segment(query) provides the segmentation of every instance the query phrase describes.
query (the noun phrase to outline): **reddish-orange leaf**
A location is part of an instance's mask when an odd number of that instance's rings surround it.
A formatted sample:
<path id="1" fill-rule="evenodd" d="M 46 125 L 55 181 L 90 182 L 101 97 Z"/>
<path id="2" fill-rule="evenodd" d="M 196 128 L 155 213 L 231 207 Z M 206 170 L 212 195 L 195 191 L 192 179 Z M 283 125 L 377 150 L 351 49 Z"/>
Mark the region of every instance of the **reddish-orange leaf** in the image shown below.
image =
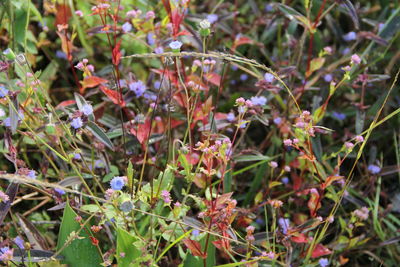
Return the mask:
<path id="1" fill-rule="evenodd" d="M 323 190 L 329 186 L 335 181 L 340 180 L 345 177 L 343 176 L 338 176 L 332 175 L 334 176 L 329 176 L 323 184 L 321 184 L 321 189 L 323 189 Z"/>
<path id="2" fill-rule="evenodd" d="M 125 107 L 126 104 L 122 97 L 117 91 L 109 89 L 106 87 L 102 85 L 100 87 L 101 90 L 113 103 L 122 107 Z"/>
<path id="3" fill-rule="evenodd" d="M 333 252 L 324 246 L 320 244 L 317 244 L 317 245 L 314 249 L 311 256 L 313 258 L 317 258 L 323 256 L 328 255 L 332 253 Z"/>
<path id="4" fill-rule="evenodd" d="M 251 44 L 255 42 L 251 39 L 247 37 L 246 37 L 243 36 L 238 39 L 236 39 L 231 49 L 233 51 L 235 51 L 238 46 L 246 44 Z"/>
<path id="5" fill-rule="evenodd" d="M 76 103 L 75 100 L 65 100 L 67 101 L 63 101 L 56 106 L 56 109 L 60 109 L 59 108 L 68 106 L 72 105 Z"/>
<path id="6" fill-rule="evenodd" d="M 296 233 L 295 235 L 291 236 L 291 240 L 296 243 L 308 243 L 309 241 L 309 240 L 305 234 L 301 233 Z"/>
<path id="7" fill-rule="evenodd" d="M 143 124 L 139 124 L 135 125 L 130 129 L 130 133 L 136 136 L 136 137 L 142 146 L 145 146 L 146 142 L 149 137 L 149 135 L 151 124 L 150 119 L 146 119 L 145 123 Z"/>
<path id="8" fill-rule="evenodd" d="M 316 215 L 316 211 L 321 207 L 320 199 L 320 196 L 317 189 L 313 188 L 309 190 L 309 192 L 311 196 L 308 202 L 308 207 L 310 211 L 310 215 L 313 217 L 317 216 Z"/>
<path id="9" fill-rule="evenodd" d="M 55 26 L 59 25 L 60 24 L 68 24 L 68 21 L 72 14 L 70 9 L 68 5 L 61 4 L 57 4 L 56 6 L 57 14 L 56 12 Z"/>
<path id="10" fill-rule="evenodd" d="M 183 240 L 184 243 L 190 251 L 191 251 L 192 255 L 202 257 L 200 258 L 206 259 L 207 257 L 207 253 L 204 253 L 202 250 L 200 243 L 196 241 L 190 239 L 187 239 Z"/>
<path id="11" fill-rule="evenodd" d="M 181 31 L 175 35 L 176 37 L 185 35 L 190 36 L 191 36 L 193 35 L 189 32 L 185 30 L 183 30 Z"/>
<path id="12" fill-rule="evenodd" d="M 88 76 L 81 82 L 82 86 L 82 88 L 83 92 L 86 88 L 90 88 L 95 87 L 104 83 L 107 83 L 108 81 L 108 80 L 100 78 L 101 77 L 93 76 Z"/>
<path id="13" fill-rule="evenodd" d="M 112 54 L 112 60 L 113 64 L 117 66 L 118 64 L 119 66 L 121 56 L 120 47 L 122 39 L 121 41 L 120 39 L 113 49 Z"/>
<path id="14" fill-rule="evenodd" d="M 219 74 L 214 73 L 210 73 L 205 76 L 206 80 L 215 85 L 215 86 L 219 86 L 220 85 L 221 77 Z"/>

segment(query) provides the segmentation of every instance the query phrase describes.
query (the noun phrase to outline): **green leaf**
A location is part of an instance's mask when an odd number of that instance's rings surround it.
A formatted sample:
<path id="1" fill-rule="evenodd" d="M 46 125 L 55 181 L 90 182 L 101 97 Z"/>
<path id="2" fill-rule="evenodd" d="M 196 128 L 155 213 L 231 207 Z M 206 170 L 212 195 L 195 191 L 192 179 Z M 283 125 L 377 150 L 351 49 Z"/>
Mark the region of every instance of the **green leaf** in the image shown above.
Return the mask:
<path id="1" fill-rule="evenodd" d="M 235 162 L 242 162 L 253 161 L 270 160 L 270 157 L 263 155 L 242 155 L 235 158 L 234 157 Z"/>
<path id="2" fill-rule="evenodd" d="M 108 147 L 113 150 L 114 148 L 114 147 L 111 141 L 107 136 L 103 130 L 93 122 L 91 121 L 89 121 L 86 127 L 90 132 L 104 144 Z"/>
<path id="3" fill-rule="evenodd" d="M 120 228 L 117 228 L 117 256 L 118 266 L 139 266 L 139 263 L 133 263 L 136 259 L 140 258 L 141 254 L 140 250 L 136 247 L 135 248 L 134 241 L 135 243 L 138 239 L 130 234 L 126 231 Z M 125 253 L 124 257 L 120 257 L 121 253 Z"/>
<path id="4" fill-rule="evenodd" d="M 98 205 L 93 204 L 89 204 L 87 205 L 83 205 L 81 208 L 81 209 L 89 212 L 92 213 L 98 212 L 100 209 Z"/>
<path id="5" fill-rule="evenodd" d="M 26 30 L 28 22 L 28 14 L 26 9 L 24 8 L 20 8 L 22 9 L 16 9 L 15 14 L 15 30 L 14 35 L 15 41 L 24 47 L 25 45 L 26 34 Z"/>
<path id="6" fill-rule="evenodd" d="M 65 257 L 62 263 L 66 264 L 70 266 L 75 266 L 96 267 L 101 266 L 102 259 L 96 247 L 92 244 L 88 234 L 90 231 L 90 229 L 83 230 L 78 233 L 81 227 L 79 223 L 74 220 L 77 215 L 70 206 L 67 202 L 62 220 L 59 233 L 57 246 L 57 250 L 60 250 L 65 244 L 68 239 L 73 232 L 77 233 L 80 237 L 84 237 L 83 239 L 79 238 L 74 239 L 68 246 L 61 251 L 61 255 Z"/>

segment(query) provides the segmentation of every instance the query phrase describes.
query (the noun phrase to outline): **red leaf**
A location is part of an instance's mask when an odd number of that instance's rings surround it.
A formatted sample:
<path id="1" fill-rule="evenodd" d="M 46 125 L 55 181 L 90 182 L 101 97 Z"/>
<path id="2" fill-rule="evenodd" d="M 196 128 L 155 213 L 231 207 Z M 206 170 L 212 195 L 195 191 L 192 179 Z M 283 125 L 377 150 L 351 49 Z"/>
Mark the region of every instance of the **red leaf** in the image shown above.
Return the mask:
<path id="1" fill-rule="evenodd" d="M 117 91 L 109 89 L 106 87 L 102 85 L 101 84 L 100 89 L 113 103 L 122 107 L 125 107 L 126 104 L 122 97 Z"/>
<path id="2" fill-rule="evenodd" d="M 107 82 L 109 81 L 96 76 L 88 76 L 81 82 L 82 86 L 81 91 L 82 94 L 84 92 L 86 88 L 92 88 Z"/>
<path id="3" fill-rule="evenodd" d="M 311 257 L 313 258 L 317 258 L 323 256 L 328 255 L 332 253 L 332 251 L 320 244 L 317 244 L 317 245 L 313 251 Z"/>
<path id="4" fill-rule="evenodd" d="M 60 109 L 59 108 L 68 106 L 72 105 L 76 103 L 75 100 L 65 100 L 67 101 L 63 101 L 56 106 L 56 109 Z"/>
<path id="5" fill-rule="evenodd" d="M 310 215 L 313 217 L 317 216 L 316 215 L 316 211 L 321 207 L 320 198 L 320 196 L 317 189 L 313 188 L 308 192 L 311 194 L 310 200 L 309 198 L 308 204 L 307 204 L 310 211 Z"/>
<path id="6" fill-rule="evenodd" d="M 304 234 L 300 233 L 296 233 L 295 235 L 291 236 L 291 240 L 296 243 L 308 243 L 309 241 L 309 239 Z"/>
<path id="7" fill-rule="evenodd" d="M 329 176 L 323 184 L 321 184 L 321 189 L 323 189 L 323 190 L 329 186 L 335 181 L 340 180 L 345 177 L 343 176 L 338 176 L 332 175 L 334 176 Z"/>
<path id="8" fill-rule="evenodd" d="M 243 36 L 238 39 L 236 39 L 231 49 L 233 51 L 235 51 L 238 46 L 246 44 L 250 44 L 254 43 L 254 41 L 247 37 L 246 37 Z"/>
<path id="9" fill-rule="evenodd" d="M 68 21 L 72 14 L 70 9 L 68 5 L 61 4 L 57 4 L 56 6 L 57 14 L 56 12 L 55 26 L 59 25 L 60 24 L 68 24 Z"/>
<path id="10" fill-rule="evenodd" d="M 179 36 L 177 35 L 179 31 L 180 25 L 182 23 L 184 15 L 179 13 L 179 9 L 175 9 L 172 13 L 171 17 L 172 21 L 171 22 L 173 26 L 173 36 L 175 37 Z"/>
<path id="11" fill-rule="evenodd" d="M 141 124 L 133 125 L 131 129 L 130 128 L 130 133 L 136 136 L 136 137 L 142 146 L 145 146 L 146 142 L 149 137 L 151 124 L 150 119 L 146 119 L 145 123 L 143 124 Z"/>
<path id="12" fill-rule="evenodd" d="M 221 81 L 221 76 L 218 74 L 214 73 L 210 73 L 205 76 L 206 80 L 215 85 L 215 86 L 219 86 Z"/>
<path id="13" fill-rule="evenodd" d="M 192 255 L 202 257 L 200 258 L 206 259 L 207 257 L 207 253 L 203 253 L 201 247 L 200 243 L 196 241 L 190 239 L 187 239 L 183 240 L 184 243 L 190 251 L 191 251 Z"/>
<path id="14" fill-rule="evenodd" d="M 181 31 L 174 36 L 176 37 L 185 35 L 189 36 L 191 36 L 193 35 L 189 32 L 185 30 L 183 30 Z"/>
<path id="15" fill-rule="evenodd" d="M 112 55 L 112 62 L 115 66 L 119 65 L 121 56 L 120 48 L 121 42 L 123 40 L 119 40 L 115 47 L 113 48 Z"/>

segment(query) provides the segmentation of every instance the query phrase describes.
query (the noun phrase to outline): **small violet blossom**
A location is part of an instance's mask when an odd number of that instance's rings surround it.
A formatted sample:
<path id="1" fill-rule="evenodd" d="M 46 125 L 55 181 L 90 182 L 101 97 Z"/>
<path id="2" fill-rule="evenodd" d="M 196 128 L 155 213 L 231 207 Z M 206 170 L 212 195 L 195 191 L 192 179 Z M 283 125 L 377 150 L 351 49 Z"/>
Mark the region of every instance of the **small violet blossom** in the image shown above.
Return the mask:
<path id="1" fill-rule="evenodd" d="M 318 262 L 321 267 L 325 267 L 329 265 L 329 262 L 327 258 L 320 258 Z"/>
<path id="2" fill-rule="evenodd" d="M 152 32 L 151 32 L 147 34 L 147 43 L 151 46 L 153 46 L 155 43 L 155 37 L 154 39 L 155 34 Z"/>
<path id="3" fill-rule="evenodd" d="M 219 18 L 217 14 L 211 14 L 207 15 L 206 19 L 212 24 L 218 21 L 218 17 Z"/>
<path id="4" fill-rule="evenodd" d="M 5 202 L 9 201 L 9 196 L 2 191 L 0 191 L 0 199 L 1 201 L 0 202 Z"/>
<path id="5" fill-rule="evenodd" d="M 82 111 L 84 115 L 88 116 L 92 114 L 93 113 L 93 109 L 92 105 L 88 104 L 84 104 L 82 107 Z"/>
<path id="6" fill-rule="evenodd" d="M 273 74 L 269 73 L 265 73 L 264 76 L 264 80 L 269 83 L 272 83 L 273 82 L 275 78 Z"/>
<path id="7" fill-rule="evenodd" d="M 160 47 L 156 47 L 154 50 L 154 51 L 156 54 L 160 54 L 164 52 L 164 51 L 163 47 L 159 46 Z"/>
<path id="8" fill-rule="evenodd" d="M 161 198 L 162 196 L 163 200 L 166 204 L 170 204 L 172 201 L 170 195 L 170 194 L 167 190 L 163 190 L 161 193 Z"/>
<path id="9" fill-rule="evenodd" d="M 117 176 L 113 178 L 110 183 L 111 187 L 111 189 L 116 190 L 120 190 L 125 186 L 126 180 L 124 177 L 120 176 Z"/>
<path id="10" fill-rule="evenodd" d="M 6 262 L 12 260 L 13 258 L 13 249 L 11 249 L 8 247 L 3 247 L 1 248 L 0 249 L 0 261 Z"/>
<path id="11" fill-rule="evenodd" d="M 20 249 L 24 249 L 24 240 L 19 236 L 18 236 L 14 238 L 14 242 Z"/>
<path id="12" fill-rule="evenodd" d="M 278 221 L 279 226 L 281 229 L 282 233 L 286 235 L 289 228 L 290 220 L 288 219 L 283 218 L 279 218 Z"/>
<path id="13" fill-rule="evenodd" d="M 64 190 L 57 188 L 54 189 L 55 191 L 56 192 L 60 195 L 64 195 L 66 192 Z"/>
<path id="14" fill-rule="evenodd" d="M 262 106 L 266 105 L 267 101 L 267 99 L 263 96 L 253 96 L 255 97 L 251 97 L 251 99 L 250 99 L 253 104 L 253 105 L 258 106 L 256 105 Z"/>
<path id="15" fill-rule="evenodd" d="M 233 122 L 236 118 L 235 114 L 233 112 L 229 112 L 231 113 L 228 113 L 226 118 L 229 122 Z"/>
<path id="16" fill-rule="evenodd" d="M 330 74 L 325 74 L 327 75 L 323 75 L 325 76 L 323 77 L 325 82 L 329 82 L 328 83 L 332 81 L 333 80 L 333 76 Z"/>
<path id="17" fill-rule="evenodd" d="M 8 96 L 9 91 L 10 90 L 6 89 L 3 85 L 0 85 L 0 98 L 4 98 L 7 94 Z"/>
<path id="18" fill-rule="evenodd" d="M 170 48 L 174 50 L 179 50 L 181 48 L 182 44 L 183 43 L 177 40 L 176 41 L 172 41 L 169 45 Z"/>
<path id="19" fill-rule="evenodd" d="M 145 84 L 142 81 L 138 80 L 140 81 L 133 82 L 128 85 L 129 89 L 135 93 L 136 97 L 138 97 L 142 96 L 146 89 L 146 88 Z"/>
<path id="20" fill-rule="evenodd" d="M 357 54 L 353 54 L 351 57 L 351 63 L 357 65 L 361 63 L 361 59 Z"/>
<path id="21" fill-rule="evenodd" d="M 279 125 L 282 123 L 282 118 L 278 117 L 277 117 L 273 119 L 274 124 Z"/>
<path id="22" fill-rule="evenodd" d="M 132 30 L 132 26 L 131 23 L 127 22 L 123 24 L 122 27 L 123 32 L 130 32 Z"/>
<path id="23" fill-rule="evenodd" d="M 352 31 L 348 33 L 343 36 L 343 38 L 346 42 L 350 42 L 351 41 L 356 40 L 357 35 L 356 34 L 356 33 Z"/>
<path id="24" fill-rule="evenodd" d="M 80 10 L 76 10 L 75 12 L 75 16 L 76 15 L 79 17 L 83 17 L 83 12 Z"/>
<path id="25" fill-rule="evenodd" d="M 372 174 L 378 174 L 381 170 L 382 169 L 378 166 L 373 164 L 370 164 L 368 167 L 368 171 Z"/>
<path id="26" fill-rule="evenodd" d="M 83 125 L 82 119 L 79 117 L 77 118 L 72 119 L 71 124 L 71 125 L 74 129 L 78 129 L 82 127 Z"/>

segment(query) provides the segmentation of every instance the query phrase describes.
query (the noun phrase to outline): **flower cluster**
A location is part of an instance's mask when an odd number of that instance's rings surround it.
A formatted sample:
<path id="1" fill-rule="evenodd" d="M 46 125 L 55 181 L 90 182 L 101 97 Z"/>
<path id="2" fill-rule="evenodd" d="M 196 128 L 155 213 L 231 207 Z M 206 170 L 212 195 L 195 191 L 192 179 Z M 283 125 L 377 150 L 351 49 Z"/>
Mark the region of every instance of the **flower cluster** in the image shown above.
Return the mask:
<path id="1" fill-rule="evenodd" d="M 357 209 L 353 212 L 354 216 L 358 218 L 363 221 L 368 219 L 369 215 L 369 211 L 367 207 L 362 207 L 361 209 Z"/>

